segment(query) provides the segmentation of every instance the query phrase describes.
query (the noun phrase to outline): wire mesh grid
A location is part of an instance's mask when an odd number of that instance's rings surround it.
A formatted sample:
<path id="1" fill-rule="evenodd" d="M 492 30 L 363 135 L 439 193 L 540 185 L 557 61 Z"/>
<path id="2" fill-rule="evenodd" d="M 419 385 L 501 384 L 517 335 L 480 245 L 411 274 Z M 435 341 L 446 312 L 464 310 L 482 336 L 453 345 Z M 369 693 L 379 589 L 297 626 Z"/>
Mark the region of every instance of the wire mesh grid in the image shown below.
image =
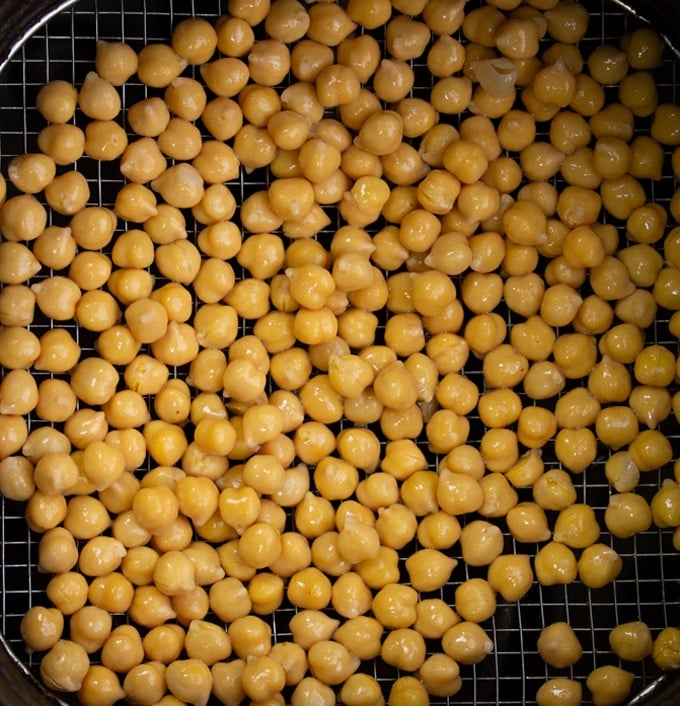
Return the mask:
<path id="1" fill-rule="evenodd" d="M 462 704 L 525 704 L 534 702 L 536 690 L 548 677 L 569 676 L 582 681 L 595 666 L 620 663 L 611 652 L 607 638 L 613 626 L 631 620 L 643 620 L 657 633 L 665 625 L 680 625 L 680 566 L 670 532 L 651 529 L 627 540 L 611 536 L 601 519 L 612 491 L 603 472 L 608 450 L 602 447 L 593 466 L 574 480 L 579 500 L 595 507 L 603 530 L 599 541 L 614 547 L 623 559 L 623 570 L 616 582 L 600 589 L 589 589 L 578 581 L 568 585 L 543 586 L 536 583 L 519 603 L 500 601 L 495 615 L 483 624 L 494 639 L 495 651 L 479 665 L 462 666 L 463 688 L 451 701 Z M 47 81 L 59 78 L 81 84 L 87 72 L 92 70 L 97 40 L 124 40 L 137 49 L 153 41 L 167 42 L 177 21 L 195 14 L 213 20 L 227 12 L 226 2 L 169 2 L 165 0 L 85 0 L 66 6 L 33 34 L 7 63 L 0 77 L 0 163 L 5 173 L 9 160 L 18 153 L 35 151 L 37 134 L 44 125 L 34 106 L 38 89 Z M 39 656 L 26 653 L 20 635 L 20 621 L 29 607 L 48 604 L 44 592 L 49 577 L 36 571 L 38 536 L 26 528 L 23 505 L 4 499 L 0 500 L 0 628 L 6 642 L 29 672 L 37 673 Z M 559 620 L 570 622 L 583 646 L 583 657 L 572 667 L 562 671 L 546 665 L 537 652 L 537 638 L 543 626 Z M 584 1 L 591 13 L 589 31 L 581 45 L 584 55 L 601 43 L 617 44 L 621 36 L 638 21 L 626 11 L 603 0 Z M 115 165 L 81 159 L 76 166 L 87 176 L 91 189 L 91 205 L 112 206 L 115 192 L 123 183 Z M 663 67 L 655 74 L 662 101 L 678 100 L 678 65 L 667 52 Z M 229 185 L 239 202 L 268 184 L 269 175 L 263 169 L 248 174 L 243 172 Z M 645 332 L 647 342 L 663 343 L 677 355 L 677 342 L 668 330 L 669 312 L 660 311 L 655 323 Z M 463 579 L 485 575 L 485 568 L 469 567 L 461 561 L 439 595 L 453 606 L 455 588 Z M 660 181 L 645 183 L 650 200 L 667 205 L 677 186 L 668 168 Z M 269 618 L 275 641 L 291 640 L 289 621 L 296 609 L 286 603 Z M 631 695 L 639 692 L 659 675 L 658 670 L 647 660 L 632 668 L 636 675 Z M 649 501 L 664 477 L 671 477 L 671 468 L 644 474 L 637 489 Z M 124 108 L 154 92 L 131 79 L 120 91 Z M 361 667 L 388 687 L 398 673 L 378 661 Z M 71 322 L 57 324 L 70 329 L 86 355 L 94 353 L 94 337 Z M 416 94 L 427 96 L 433 81 L 424 63 L 415 61 Z M 536 554 L 537 546 L 516 542 L 501 518 L 506 552 Z M 678 456 L 680 433 L 672 416 L 661 426 Z M 471 357 L 463 372 L 482 386 L 481 364 Z M 484 429 L 480 419 L 472 415 L 470 443 L 478 444 Z M 550 443 L 543 451 L 546 469 L 559 467 Z M 336 211 L 328 210 L 333 223 L 318 236 L 328 239 L 340 223 Z M 37 320 L 33 327 L 38 335 L 55 322 Z M 507 309 L 503 313 L 509 326 L 521 319 Z M 541 124 L 537 137 L 547 139 L 548 124 Z M 519 489 L 520 499 L 531 500 L 530 489 Z M 28 420 L 31 430 L 45 422 L 33 417 Z M 606 87 L 609 98 L 616 99 L 616 87 Z M 250 323 L 242 322 L 242 334 L 251 333 Z M 403 562 L 415 544 L 401 551 Z M 195 237 L 199 226 L 188 220 Z M 72 697 L 62 696 L 63 703 L 75 703 Z M 181 377 L 187 371 L 180 369 L 172 372 Z M 438 462 L 428 451 L 434 469 Z M 379 30 L 375 37 L 382 43 L 384 39 Z M 456 545 L 451 554 L 460 560 Z M 426 440 L 419 440 L 426 451 Z M 120 623 L 126 616 L 115 616 Z"/>

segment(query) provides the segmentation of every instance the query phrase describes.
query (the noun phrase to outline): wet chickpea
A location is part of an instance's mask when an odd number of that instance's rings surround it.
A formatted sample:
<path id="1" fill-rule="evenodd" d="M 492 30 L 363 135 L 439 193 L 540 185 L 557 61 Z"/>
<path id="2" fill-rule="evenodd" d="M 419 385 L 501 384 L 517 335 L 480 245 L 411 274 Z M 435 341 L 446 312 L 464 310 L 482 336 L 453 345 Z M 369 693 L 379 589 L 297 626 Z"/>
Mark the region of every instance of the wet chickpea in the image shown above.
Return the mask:
<path id="1" fill-rule="evenodd" d="M 529 589 L 533 580 L 533 573 L 528 554 L 518 555 L 500 555 L 493 559 L 488 568 L 487 579 L 492 588 L 498 592 L 504 599 L 509 601 L 520 600 Z"/>
<path id="2" fill-rule="evenodd" d="M 652 386 L 640 385 L 632 389 L 629 404 L 639 421 L 653 429 L 670 414 L 672 403 L 669 393 L 665 389 Z"/>
<path id="3" fill-rule="evenodd" d="M 567 507 L 576 500 L 576 492 L 569 474 L 561 469 L 550 469 L 543 474 L 532 486 L 532 491 L 535 502 L 541 507 L 546 510 L 561 510 Z"/>
<path id="4" fill-rule="evenodd" d="M 28 501 L 25 514 L 28 526 L 34 531 L 43 532 L 54 528 L 62 522 L 67 512 L 67 506 L 66 501 L 63 495 L 48 495 L 42 493 L 36 489 Z"/>
<path id="5" fill-rule="evenodd" d="M 147 187 L 142 184 L 137 184 L 132 182 L 123 186 L 118 192 L 114 205 L 114 211 L 119 218 L 136 223 L 142 223 L 152 216 L 155 216 L 158 212 L 155 194 Z"/>
<path id="6" fill-rule="evenodd" d="M 561 165 L 564 160 L 565 155 L 555 148 L 548 142 L 536 141 L 523 148 L 520 153 L 520 164 L 526 176 L 536 181 L 548 179 L 559 171 Z"/>
<path id="7" fill-rule="evenodd" d="M 673 381 L 675 363 L 673 354 L 666 348 L 659 344 L 653 344 L 641 350 L 635 359 L 634 366 L 634 374 L 638 382 L 642 384 L 653 385 L 664 387 L 669 385 Z"/>
<path id="8" fill-rule="evenodd" d="M 537 642 L 539 654 L 550 665 L 557 668 L 563 668 L 572 665 L 579 660 L 582 655 L 583 649 L 573 628 L 567 622 L 555 622 L 543 628 Z"/>
<path id="9" fill-rule="evenodd" d="M 45 608 L 41 606 L 34 606 L 27 611 L 21 621 L 20 632 L 28 648 L 33 651 L 46 651 L 52 648 L 61 637 L 64 624 L 63 614 L 56 608 Z"/>
<path id="10" fill-rule="evenodd" d="M 516 540 L 522 542 L 529 542 L 544 541 L 550 538 L 550 532 L 545 514 L 541 507 L 534 503 L 528 501 L 517 504 L 509 510 L 507 515 L 508 525 L 511 533 Z"/>
<path id="11" fill-rule="evenodd" d="M 43 570 L 52 573 L 59 573 L 69 571 L 78 563 L 77 551 L 74 538 L 67 530 L 61 527 L 55 527 L 46 530 L 40 540 L 38 548 L 38 565 Z"/>
<path id="12" fill-rule="evenodd" d="M 638 418 L 630 407 L 626 406 L 610 406 L 600 411 L 596 420 L 595 432 L 599 440 L 615 449 L 621 448 L 629 443 L 636 437 L 639 430 Z"/>
<path id="13" fill-rule="evenodd" d="M 629 661 L 640 661 L 652 654 L 653 642 L 649 627 L 643 621 L 632 621 L 630 622 L 621 624 L 612 629 L 609 635 L 609 642 L 612 649 L 621 659 Z"/>
<path id="14" fill-rule="evenodd" d="M 617 256 L 624 264 L 632 281 L 639 287 L 646 287 L 651 286 L 655 283 L 663 265 L 660 255 L 649 245 L 645 242 L 632 245 L 618 252 Z"/>
<path id="15" fill-rule="evenodd" d="M 646 117 L 652 115 L 656 109 L 658 104 L 658 95 L 656 85 L 653 77 L 651 73 L 647 71 L 633 71 L 623 78 L 619 85 L 619 99 L 621 103 L 630 109 L 634 115 L 641 117 Z"/>
<path id="16" fill-rule="evenodd" d="M 663 53 L 663 44 L 659 35 L 654 29 L 646 27 L 639 27 L 625 34 L 621 39 L 620 44 L 621 48 L 626 54 L 627 59 L 633 69 L 651 69 L 657 67 L 661 60 Z"/>
<path id="17" fill-rule="evenodd" d="M 399 59 L 392 58 L 381 60 L 373 76 L 373 89 L 377 98 L 388 103 L 396 103 L 406 97 L 414 84 L 414 72 L 408 63 Z M 440 96 L 440 102 L 445 101 L 445 86 L 441 85 L 437 92 Z M 435 101 L 431 102 L 437 111 L 442 112 Z M 461 86 L 469 87 L 466 81 Z M 454 82 L 457 86 L 460 82 Z"/>
<path id="18" fill-rule="evenodd" d="M 88 654 L 82 646 L 71 640 L 59 639 L 43 658 L 40 665 L 40 674 L 45 684 L 50 688 L 63 692 L 75 692 L 79 690 L 90 666 Z"/>
<path id="19" fill-rule="evenodd" d="M 550 140 L 552 145 L 565 154 L 572 154 L 578 149 L 586 146 L 590 143 L 591 130 L 586 120 L 580 115 L 571 111 L 561 111 L 552 119 L 550 127 Z"/>
<path id="20" fill-rule="evenodd" d="M 512 59 L 521 59 L 533 56 L 538 52 L 538 30 L 536 25 L 531 19 L 510 19 L 499 23 L 494 38 L 495 46 L 503 55 Z"/>
<path id="21" fill-rule="evenodd" d="M 576 557 L 570 547 L 560 542 L 551 541 L 539 550 L 534 560 L 534 568 L 537 579 L 541 585 L 569 584 L 576 578 L 578 570 Z"/>
<path id="22" fill-rule="evenodd" d="M 518 498 L 517 493 L 507 479 L 505 475 L 495 472 L 482 477 L 479 481 L 482 491 L 482 503 L 478 509 L 479 514 L 485 517 L 498 517 L 505 516 L 510 509 L 517 504 Z"/>
<path id="23" fill-rule="evenodd" d="M 680 486 L 674 481 L 670 479 L 665 479 L 660 488 L 654 495 L 651 501 L 652 518 L 655 525 L 659 527 L 677 527 L 680 523 L 678 519 L 678 511 L 680 495 Z"/>
<path id="24" fill-rule="evenodd" d="M 99 650 L 111 634 L 112 620 L 109 613 L 94 606 L 85 606 L 70 616 L 70 635 L 72 640 L 83 647 L 88 654 Z M 141 639 L 138 645 L 141 649 Z"/>
<path id="25" fill-rule="evenodd" d="M 447 630 L 442 639 L 442 646 L 445 653 L 461 664 L 477 664 L 494 650 L 493 642 L 482 628 L 475 622 L 463 620 Z"/>
<path id="26" fill-rule="evenodd" d="M 560 511 L 555 524 L 553 535 L 553 541 L 563 543 L 572 548 L 581 548 L 590 546 L 599 538 L 600 528 L 592 508 L 584 503 L 577 503 Z"/>
<path id="27" fill-rule="evenodd" d="M 504 297 L 510 309 L 528 318 L 537 313 L 541 303 L 545 289 L 545 284 L 542 278 L 534 272 L 521 275 L 514 275 L 507 278 L 503 284 L 503 289 Z"/>
<path id="28" fill-rule="evenodd" d="M 674 665 L 678 663 L 678 651 L 680 635 L 679 631 L 675 628 L 668 627 L 662 630 L 657 636 L 654 641 L 652 653 L 652 658 L 655 664 L 662 669 L 673 669 Z"/>
<path id="29" fill-rule="evenodd" d="M 560 429 L 555 437 L 555 452 L 558 458 L 564 466 L 574 473 L 582 472 L 595 460 L 597 452 L 597 442 L 595 434 L 588 428 L 578 429 Z"/>
<path id="30" fill-rule="evenodd" d="M 128 672 L 123 681 L 123 686 L 126 697 L 134 700 L 145 699 L 149 699 L 160 700 L 166 691 L 165 669 L 165 665 L 158 662 L 146 662 L 135 666 Z"/>
<path id="31" fill-rule="evenodd" d="M 385 662 L 402 670 L 411 672 L 417 670 L 423 663 L 425 659 L 425 645 L 422 636 L 415 630 L 408 628 L 398 628 L 388 633 L 383 642 L 381 657 Z"/>
<path id="32" fill-rule="evenodd" d="M 555 706 L 559 704 L 566 706 L 575 706 L 582 701 L 582 688 L 580 683 L 571 679 L 560 677 L 556 677 L 548 680 L 540 686 L 536 693 L 536 701 L 539 706 Z"/>
<path id="33" fill-rule="evenodd" d="M 631 672 L 626 671 L 619 667 L 611 665 L 596 668 L 587 676 L 586 685 L 592 695 L 594 704 L 599 704 L 622 703 L 630 692 L 634 676 Z"/>

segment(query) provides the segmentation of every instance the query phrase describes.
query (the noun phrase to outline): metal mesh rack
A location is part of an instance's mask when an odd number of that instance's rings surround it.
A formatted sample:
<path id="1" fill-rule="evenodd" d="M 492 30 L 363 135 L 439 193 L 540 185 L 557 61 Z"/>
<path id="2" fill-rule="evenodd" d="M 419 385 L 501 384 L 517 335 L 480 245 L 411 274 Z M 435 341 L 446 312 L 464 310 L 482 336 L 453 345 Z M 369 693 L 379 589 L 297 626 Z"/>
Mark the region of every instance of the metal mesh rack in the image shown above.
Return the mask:
<path id="1" fill-rule="evenodd" d="M 532 704 L 538 686 L 551 676 L 571 676 L 582 681 L 595 666 L 618 663 L 608 646 L 608 632 L 619 623 L 637 619 L 647 622 L 655 634 L 666 625 L 680 626 L 680 562 L 672 544 L 672 533 L 653 528 L 625 541 L 609 535 L 601 518 L 611 491 L 604 474 L 605 448 L 601 448 L 596 464 L 574 480 L 579 500 L 593 505 L 604 529 L 599 540 L 616 548 L 623 560 L 623 572 L 614 584 L 592 591 L 579 582 L 564 586 L 541 586 L 536 582 L 519 604 L 500 601 L 495 615 L 483 624 L 495 642 L 495 651 L 479 665 L 462 668 L 463 688 L 450 702 L 465 704 Z M 46 81 L 59 78 L 79 84 L 93 67 L 96 40 L 124 40 L 137 49 L 153 41 L 167 41 L 176 22 L 194 14 L 213 20 L 227 12 L 226 0 L 83 0 L 66 4 L 45 23 L 39 25 L 6 63 L 0 77 L 0 163 L 3 173 L 13 155 L 36 149 L 36 137 L 44 123 L 34 108 L 37 91 Z M 38 536 L 26 528 L 23 505 L 0 498 L 0 633 L 17 660 L 17 668 L 36 675 L 40 656 L 26 654 L 19 631 L 20 620 L 30 606 L 48 604 L 44 592 L 49 577 L 36 572 Z M 543 626 L 562 619 L 572 624 L 585 650 L 582 659 L 571 669 L 557 670 L 547 666 L 540 657 L 535 643 Z M 617 44 L 621 36 L 638 21 L 630 12 L 605 0 L 582 0 L 591 11 L 590 30 L 582 45 L 584 54 L 601 43 Z M 110 206 L 122 180 L 115 165 L 83 160 L 76 165 L 88 178 L 92 191 L 91 204 Z M 663 101 L 680 101 L 680 66 L 669 51 L 656 76 Z M 262 169 L 229 183 L 239 203 L 249 194 L 267 186 L 268 174 Z M 660 311 L 656 323 L 646 331 L 647 341 L 662 343 L 678 354 L 678 343 L 668 331 L 669 312 Z M 275 641 L 290 639 L 289 621 L 296 609 L 286 603 L 270 618 Z M 647 184 L 650 199 L 666 205 L 678 185 L 668 169 L 662 181 Z M 660 672 L 648 660 L 632 668 L 636 675 L 631 695 L 637 694 L 654 682 Z M 440 596 L 452 604 L 455 586 L 467 577 L 485 575 L 484 569 L 467 568 L 461 561 Z M 637 490 L 650 501 L 662 478 L 672 476 L 667 468 L 644 475 Z M 124 108 L 153 91 L 132 80 L 120 90 Z M 515 542 L 501 519 L 506 552 L 535 554 L 537 547 Z M 362 667 L 387 685 L 395 679 L 395 671 L 377 662 Z M 680 451 L 680 429 L 671 416 L 661 428 L 672 441 L 675 458 Z M 84 355 L 94 352 L 93 341 L 72 322 L 63 323 L 81 343 Z M 417 88 L 426 93 L 433 80 L 423 63 L 416 63 Z M 471 417 L 470 443 L 478 443 L 484 430 L 479 419 Z M 481 365 L 471 358 L 463 372 L 481 383 Z M 550 445 L 543 451 L 547 469 L 558 465 Z M 329 237 L 339 222 L 336 212 L 329 211 L 333 223 L 319 237 Z M 503 312 L 509 325 L 520 320 L 512 311 Z M 48 321 L 35 321 L 36 333 L 51 325 Z M 59 704 L 75 704 L 72 696 L 58 698 Z M 520 499 L 531 499 L 528 489 L 519 489 Z M 547 126 L 541 123 L 539 137 L 547 137 Z M 30 428 L 44 423 L 32 417 Z M 250 332 L 249 325 L 243 321 L 243 334 Z M 452 554 L 460 560 L 456 546 Z M 405 560 L 410 547 L 402 551 Z"/>

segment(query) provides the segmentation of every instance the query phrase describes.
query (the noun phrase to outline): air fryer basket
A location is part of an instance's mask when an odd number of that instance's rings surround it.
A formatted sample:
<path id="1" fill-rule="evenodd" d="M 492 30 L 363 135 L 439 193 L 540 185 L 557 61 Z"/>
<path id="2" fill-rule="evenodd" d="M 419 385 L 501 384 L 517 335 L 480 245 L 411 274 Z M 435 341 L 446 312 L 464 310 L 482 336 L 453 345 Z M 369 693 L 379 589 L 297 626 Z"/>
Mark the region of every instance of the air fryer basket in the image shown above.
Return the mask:
<path id="1" fill-rule="evenodd" d="M 496 613 L 485 625 L 494 638 L 495 650 L 482 664 L 462 668 L 463 687 L 450 703 L 471 704 L 532 704 L 537 688 L 552 676 L 571 676 L 582 681 L 595 666 L 618 663 L 608 647 L 608 633 L 614 625 L 635 619 L 648 623 L 655 636 L 664 626 L 680 626 L 680 562 L 672 544 L 672 531 L 653 528 L 630 539 L 617 539 L 604 529 L 600 540 L 615 547 L 623 559 L 623 572 L 613 584 L 592 591 L 578 581 L 566 586 L 541 586 L 536 582 L 519 604 L 500 601 Z M 12 156 L 36 149 L 36 137 L 43 123 L 34 107 L 37 91 L 46 81 L 59 78 L 79 84 L 93 65 L 96 40 L 124 40 L 137 49 L 153 41 L 168 41 L 175 23 L 194 14 L 213 20 L 226 12 L 227 0 L 82 0 L 75 2 L 6 2 L 0 6 L 0 62 L 0 165 L 4 174 Z M 26 652 L 19 631 L 21 618 L 32 605 L 48 605 L 44 592 L 49 577 L 36 571 L 38 536 L 26 527 L 23 504 L 0 499 L 0 702 L 6 706 L 77 703 L 73 696 L 58 696 L 44 689 L 37 678 L 39 658 Z M 606 0 L 581 0 L 591 12 L 590 29 L 583 43 L 584 53 L 604 42 L 615 44 L 628 29 L 648 18 L 662 34 L 673 34 L 678 12 L 675 0 L 630 4 L 613 4 Z M 571 623 L 585 650 L 580 662 L 568 670 L 556 670 L 543 663 L 535 643 L 542 627 L 559 619 Z M 673 674 L 661 674 L 649 659 L 636 666 L 624 665 L 636 674 L 629 704 L 674 706 L 680 703 L 680 680 Z M 604 474 L 605 454 L 601 452 L 593 468 L 574 479 L 580 501 L 590 503 L 601 515 L 611 492 Z M 82 167 L 90 183 L 93 203 L 111 207 L 116 189 L 123 183 L 114 164 L 83 162 Z M 659 91 L 665 101 L 680 102 L 680 62 L 667 50 L 664 66 L 659 70 Z M 267 174 L 258 170 L 229 184 L 238 201 L 267 185 Z M 678 354 L 678 343 L 668 331 L 668 311 L 646 332 L 648 343 L 660 342 Z M 275 640 L 291 639 L 288 622 L 295 609 L 285 603 L 270 619 Z M 668 171 L 661 181 L 650 184 L 650 199 L 667 205 L 678 185 Z M 441 595 L 452 604 L 455 585 L 466 578 L 484 573 L 460 563 Z M 644 474 L 636 491 L 650 500 L 669 468 Z M 121 90 L 124 108 L 143 97 L 147 90 L 133 79 Z M 680 452 L 680 431 L 672 415 L 661 428 L 672 441 L 675 459 Z M 385 684 L 393 682 L 396 672 L 375 664 L 364 667 Z M 415 65 L 418 87 L 427 90 L 432 79 L 423 63 Z M 505 552 L 527 552 L 527 546 L 516 543 L 505 530 Z M 471 443 L 480 441 L 481 422 L 472 418 Z M 472 362 L 464 370 L 477 381 L 481 381 L 481 368 Z M 558 465 L 549 450 L 544 457 L 548 468 Z M 84 354 L 93 349 L 86 336 L 80 338 Z M 40 333 L 49 323 L 37 321 L 33 329 Z M 547 134 L 547 124 L 539 124 L 542 137 Z M 506 311 L 508 323 L 514 323 L 515 315 Z M 337 226 L 337 219 L 321 237 Z M 76 329 L 71 321 L 63 325 Z"/>

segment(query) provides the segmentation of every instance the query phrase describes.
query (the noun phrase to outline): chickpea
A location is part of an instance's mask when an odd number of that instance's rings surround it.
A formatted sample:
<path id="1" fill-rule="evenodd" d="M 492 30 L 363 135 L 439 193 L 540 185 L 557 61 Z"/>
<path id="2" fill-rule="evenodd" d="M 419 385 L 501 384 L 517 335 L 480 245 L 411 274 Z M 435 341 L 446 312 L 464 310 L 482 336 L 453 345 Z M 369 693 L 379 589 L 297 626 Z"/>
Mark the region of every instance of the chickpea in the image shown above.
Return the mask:
<path id="1" fill-rule="evenodd" d="M 567 622 L 555 622 L 543 628 L 538 640 L 538 651 L 542 658 L 553 667 L 562 668 L 572 665 L 579 660 L 582 655 L 582 647 L 572 627 Z"/>
<path id="2" fill-rule="evenodd" d="M 52 647 L 43 658 L 40 665 L 40 674 L 45 684 L 50 688 L 63 692 L 75 692 L 79 690 L 90 666 L 89 658 L 84 648 L 72 640 L 60 639 Z"/>
<path id="3" fill-rule="evenodd" d="M 557 704 L 564 704 L 564 706 L 574 706 L 582 701 L 582 688 L 580 683 L 571 679 L 560 677 L 556 678 L 550 679 L 540 686 L 536 693 L 536 701 L 539 706 L 553 706 Z"/>
<path id="4" fill-rule="evenodd" d="M 586 685 L 592 695 L 594 704 L 603 704 L 620 703 L 624 701 L 630 690 L 634 676 L 633 674 L 613 665 L 607 665 L 595 669 L 589 674 L 586 681 Z"/>
<path id="5" fill-rule="evenodd" d="M 475 520 L 463 528 L 460 538 L 462 552 L 464 561 L 469 565 L 476 566 L 489 565 L 503 550 L 502 534 L 499 528 L 484 520 Z"/>
<path id="6" fill-rule="evenodd" d="M 656 526 L 662 527 L 666 526 L 670 527 L 674 527 L 678 526 L 678 501 L 680 498 L 680 488 L 672 479 L 667 479 L 663 481 L 660 489 L 656 492 L 651 502 L 652 518 Z"/>
<path id="7" fill-rule="evenodd" d="M 463 620 L 447 630 L 442 639 L 442 646 L 445 653 L 461 664 L 475 664 L 481 662 L 494 648 L 493 642 L 482 628 L 475 622 Z"/>
<path id="8" fill-rule="evenodd" d="M 492 588 L 498 592 L 506 600 L 512 601 L 521 599 L 528 591 L 533 580 L 533 573 L 528 555 L 499 555 L 489 564 L 487 579 Z"/>
<path id="9" fill-rule="evenodd" d="M 654 641 L 652 653 L 652 658 L 655 664 L 662 669 L 672 669 L 674 665 L 678 663 L 678 650 L 680 634 L 676 628 L 664 628 L 657 636 Z"/>
<path id="10" fill-rule="evenodd" d="M 578 561 L 578 571 L 580 579 L 591 588 L 600 588 L 615 580 L 622 568 L 622 561 L 615 549 L 600 543 L 595 543 L 585 548 Z"/>
<path id="11" fill-rule="evenodd" d="M 651 655 L 653 647 L 653 641 L 649 627 L 641 621 L 634 621 L 618 625 L 610 631 L 609 638 L 609 642 L 612 649 L 620 658 L 629 661 L 639 661 Z"/>

